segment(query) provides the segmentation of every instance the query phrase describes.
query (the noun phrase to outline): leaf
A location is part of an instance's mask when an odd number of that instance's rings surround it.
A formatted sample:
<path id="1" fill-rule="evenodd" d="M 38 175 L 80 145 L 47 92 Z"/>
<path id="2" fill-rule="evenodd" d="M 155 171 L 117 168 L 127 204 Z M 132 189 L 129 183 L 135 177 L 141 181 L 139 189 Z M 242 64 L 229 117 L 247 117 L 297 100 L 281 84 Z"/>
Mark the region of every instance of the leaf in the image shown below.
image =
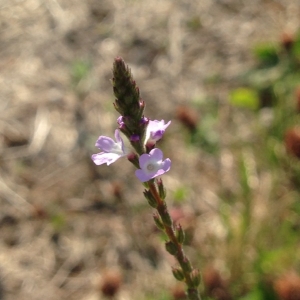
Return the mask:
<path id="1" fill-rule="evenodd" d="M 265 43 L 267 44 L 260 44 L 256 46 L 253 50 L 255 57 L 259 60 L 260 64 L 264 67 L 271 67 L 277 65 L 280 59 L 279 60 L 278 51 L 278 47 L 269 43 Z"/>
<path id="2" fill-rule="evenodd" d="M 256 110 L 259 108 L 260 104 L 258 93 L 254 90 L 249 88 L 240 88 L 236 89 L 231 92 L 229 100 L 231 104 L 238 107 L 242 107 L 254 110 Z"/>
<path id="3" fill-rule="evenodd" d="M 174 196 L 174 201 L 178 203 L 183 202 L 185 201 L 188 195 L 188 189 L 185 187 L 178 187 L 174 192 L 173 198 Z"/>

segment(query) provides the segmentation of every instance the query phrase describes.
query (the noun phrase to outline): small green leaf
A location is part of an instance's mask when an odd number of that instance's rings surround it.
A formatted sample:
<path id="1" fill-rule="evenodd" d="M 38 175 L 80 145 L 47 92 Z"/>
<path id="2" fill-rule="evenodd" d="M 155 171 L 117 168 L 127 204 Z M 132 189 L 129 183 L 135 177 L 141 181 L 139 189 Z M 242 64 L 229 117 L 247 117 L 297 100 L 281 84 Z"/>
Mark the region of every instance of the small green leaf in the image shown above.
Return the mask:
<path id="1" fill-rule="evenodd" d="M 51 223 L 53 227 L 56 231 L 60 231 L 64 226 L 66 223 L 65 216 L 61 214 L 56 214 L 51 217 Z"/>
<path id="2" fill-rule="evenodd" d="M 253 50 L 255 56 L 264 67 L 271 67 L 276 65 L 279 61 L 280 60 L 278 54 L 278 47 L 270 43 L 265 43 L 267 44 L 260 44 L 256 46 Z"/>
<path id="3" fill-rule="evenodd" d="M 188 189 L 185 187 L 180 187 L 175 190 L 173 195 L 174 201 L 178 203 L 183 202 L 185 201 L 188 195 Z"/>
<path id="4" fill-rule="evenodd" d="M 265 299 L 263 297 L 263 293 L 258 289 L 254 289 L 254 290 L 250 292 L 250 293 L 245 296 L 244 295 L 241 299 L 240 297 L 239 300 L 261 300 Z"/>
<path id="5" fill-rule="evenodd" d="M 260 103 L 258 94 L 255 90 L 248 88 L 239 88 L 232 91 L 229 99 L 231 104 L 238 107 L 242 107 L 254 110 L 258 109 Z"/>
<path id="6" fill-rule="evenodd" d="M 79 60 L 75 61 L 74 61 L 71 67 L 71 72 L 72 82 L 75 86 L 79 84 L 80 81 L 86 78 L 91 70 L 91 63 L 87 61 Z"/>
<path id="7" fill-rule="evenodd" d="M 300 40 L 297 40 L 294 44 L 292 48 L 292 52 L 294 56 L 295 56 L 297 60 L 300 60 Z"/>

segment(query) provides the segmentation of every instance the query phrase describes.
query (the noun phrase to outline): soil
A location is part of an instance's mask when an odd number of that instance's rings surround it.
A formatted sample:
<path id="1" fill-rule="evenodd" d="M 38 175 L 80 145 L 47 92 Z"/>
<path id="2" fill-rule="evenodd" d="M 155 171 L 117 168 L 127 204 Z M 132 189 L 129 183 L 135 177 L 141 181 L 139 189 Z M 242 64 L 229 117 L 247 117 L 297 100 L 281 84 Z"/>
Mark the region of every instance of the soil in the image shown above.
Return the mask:
<path id="1" fill-rule="evenodd" d="M 154 300 L 171 293 L 176 284 L 170 269 L 174 262 L 164 249 L 161 236 L 153 225 L 152 212 L 142 195 L 143 188 L 135 176 L 133 166 L 123 159 L 110 166 L 95 166 L 89 157 L 99 150 L 93 146 L 99 135 L 113 136 L 118 115 L 112 105 L 114 98 L 111 84 L 113 59 L 117 56 L 123 57 L 130 67 L 146 104 L 146 115 L 152 119 L 172 121 L 160 146 L 172 161 L 172 170 L 163 177 L 169 197 L 168 201 L 173 217 L 181 222 L 192 238 L 186 249 L 192 261 L 205 265 L 216 263 L 223 266 L 225 258 L 221 248 L 210 242 L 213 235 L 222 244 L 224 229 L 218 216 L 219 192 L 221 187 L 231 191 L 237 189 L 234 173 L 233 154 L 225 147 L 235 133 L 240 120 L 233 117 L 227 99 L 229 89 L 237 83 L 240 75 L 255 63 L 251 51 L 255 44 L 263 42 L 277 43 L 284 33 L 294 33 L 299 27 L 300 4 L 298 0 L 200 0 L 154 0 L 150 1 L 128 0 L 43 0 L 0 0 L 0 7 L 0 141 L 0 284 L 0 300 L 69 299 L 95 300 L 103 298 L 106 290 L 103 286 L 107 280 L 117 291 L 115 299 L 143 299 L 151 294 Z M 179 107 L 188 107 L 201 120 L 205 111 L 199 110 L 207 102 L 212 101 L 218 104 L 218 120 L 216 129 L 222 146 L 219 155 L 214 155 L 187 143 L 188 131 L 176 117 Z M 179 203 L 172 199 L 180 187 L 187 199 Z"/>

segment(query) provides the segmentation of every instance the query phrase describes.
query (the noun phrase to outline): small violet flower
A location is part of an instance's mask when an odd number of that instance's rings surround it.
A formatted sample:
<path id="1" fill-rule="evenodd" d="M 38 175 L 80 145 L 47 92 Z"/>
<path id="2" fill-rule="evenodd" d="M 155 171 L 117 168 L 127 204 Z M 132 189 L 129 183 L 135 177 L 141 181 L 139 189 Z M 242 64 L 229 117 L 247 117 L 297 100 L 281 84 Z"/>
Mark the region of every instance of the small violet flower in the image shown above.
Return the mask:
<path id="1" fill-rule="evenodd" d="M 139 136 L 140 135 L 134 134 L 130 137 L 130 141 L 133 142 L 139 142 L 140 138 Z"/>
<path id="2" fill-rule="evenodd" d="M 171 121 L 169 121 L 166 125 L 164 120 L 159 121 L 157 120 L 149 120 L 149 123 L 147 127 L 146 136 L 146 141 L 151 142 L 155 142 L 161 139 L 166 129 L 171 123 Z"/>
<path id="3" fill-rule="evenodd" d="M 168 158 L 164 160 L 163 159 L 163 153 L 160 149 L 156 148 L 155 148 L 151 150 L 149 154 L 142 154 L 139 159 L 139 164 L 141 169 L 136 170 L 135 174 L 141 182 L 145 182 L 156 177 L 161 175 L 170 170 L 171 164 L 171 160 Z"/>
<path id="4" fill-rule="evenodd" d="M 117 123 L 118 123 L 120 127 L 124 125 L 124 117 L 123 116 L 119 116 L 117 119 Z"/>
<path id="5" fill-rule="evenodd" d="M 115 136 L 116 142 L 111 138 L 110 137 L 102 136 L 99 137 L 95 145 L 95 146 L 101 150 L 102 150 L 102 152 L 95 154 L 92 155 L 92 159 L 96 165 L 100 165 L 105 163 L 109 165 L 114 162 L 121 157 L 125 156 L 128 154 L 125 148 L 124 143 L 120 135 L 119 129 L 115 130 Z"/>

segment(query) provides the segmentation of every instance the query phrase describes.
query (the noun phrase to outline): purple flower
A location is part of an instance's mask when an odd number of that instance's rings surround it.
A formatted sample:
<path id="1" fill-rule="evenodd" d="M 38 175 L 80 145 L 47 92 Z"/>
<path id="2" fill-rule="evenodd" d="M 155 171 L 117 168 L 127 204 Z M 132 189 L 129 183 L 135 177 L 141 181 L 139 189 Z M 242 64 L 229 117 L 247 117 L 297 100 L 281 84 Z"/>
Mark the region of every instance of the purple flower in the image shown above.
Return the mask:
<path id="1" fill-rule="evenodd" d="M 150 120 L 148 126 L 147 125 L 146 137 L 146 141 L 155 142 L 161 139 L 167 127 L 170 125 L 171 121 L 169 121 L 166 125 L 164 120 L 159 121 L 157 120 Z"/>
<path id="2" fill-rule="evenodd" d="M 148 118 L 143 116 L 140 121 L 140 124 L 143 125 L 148 125 L 149 121 L 149 119 Z"/>
<path id="3" fill-rule="evenodd" d="M 134 134 L 130 136 L 130 141 L 133 142 L 139 142 L 140 138 L 139 135 L 135 134 Z"/>
<path id="4" fill-rule="evenodd" d="M 149 154 L 142 154 L 139 159 L 139 164 L 141 169 L 136 170 L 135 174 L 141 182 L 145 182 L 150 180 L 151 179 L 161 175 L 170 170 L 171 164 L 171 160 L 168 158 L 164 160 L 163 159 L 163 153 L 160 149 L 156 148 L 155 148 L 151 150 Z"/>
<path id="5" fill-rule="evenodd" d="M 102 136 L 99 137 L 95 145 L 95 146 L 101 150 L 102 150 L 102 152 L 95 154 L 92 155 L 92 159 L 96 165 L 100 165 L 105 163 L 109 165 L 114 162 L 121 157 L 126 156 L 127 152 L 125 148 L 124 143 L 121 137 L 120 138 L 120 134 L 119 129 L 115 130 L 115 134 L 116 142 L 112 139 L 110 137 Z"/>
<path id="6" fill-rule="evenodd" d="M 120 127 L 124 125 L 124 117 L 123 116 L 119 116 L 117 119 L 117 123 L 118 123 Z"/>

